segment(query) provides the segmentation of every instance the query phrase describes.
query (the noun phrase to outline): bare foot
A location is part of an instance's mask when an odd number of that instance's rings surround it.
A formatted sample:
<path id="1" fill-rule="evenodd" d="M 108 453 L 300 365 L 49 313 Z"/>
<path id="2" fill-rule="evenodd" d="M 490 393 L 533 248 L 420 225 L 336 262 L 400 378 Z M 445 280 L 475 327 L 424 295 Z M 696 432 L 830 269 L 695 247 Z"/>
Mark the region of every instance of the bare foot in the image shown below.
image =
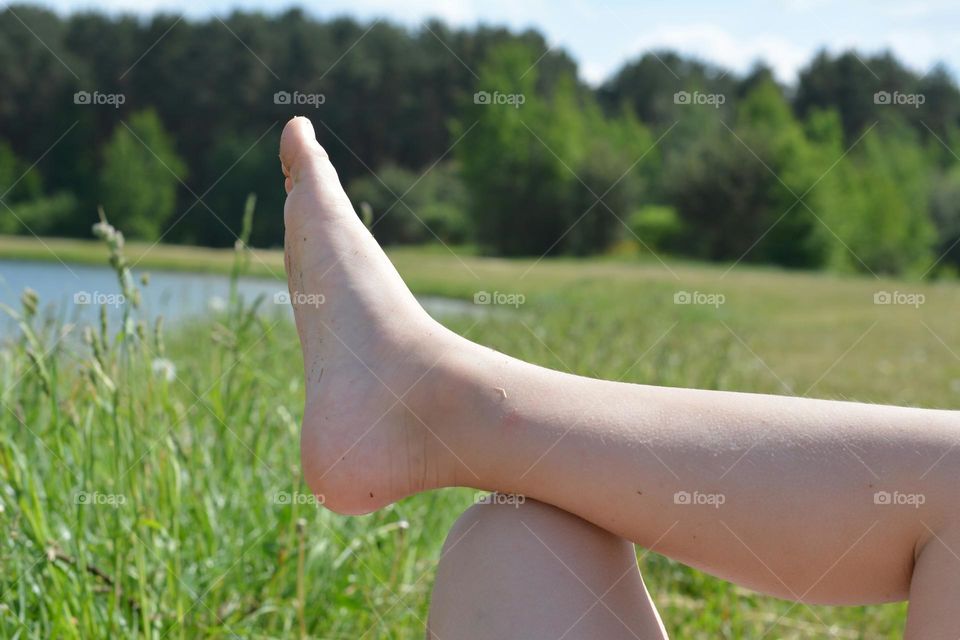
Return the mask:
<path id="1" fill-rule="evenodd" d="M 302 348 L 306 381 L 306 403 L 301 435 L 301 460 L 306 481 L 331 510 L 349 514 L 368 513 L 414 492 L 454 484 L 458 473 L 457 439 L 448 427 L 456 402 L 455 375 L 450 376 L 445 355 L 470 344 L 443 328 L 425 313 L 355 212 L 324 149 L 318 144 L 310 120 L 299 116 L 288 122 L 282 134 L 280 154 L 288 197 L 285 206 L 285 259 L 290 295 Z"/>

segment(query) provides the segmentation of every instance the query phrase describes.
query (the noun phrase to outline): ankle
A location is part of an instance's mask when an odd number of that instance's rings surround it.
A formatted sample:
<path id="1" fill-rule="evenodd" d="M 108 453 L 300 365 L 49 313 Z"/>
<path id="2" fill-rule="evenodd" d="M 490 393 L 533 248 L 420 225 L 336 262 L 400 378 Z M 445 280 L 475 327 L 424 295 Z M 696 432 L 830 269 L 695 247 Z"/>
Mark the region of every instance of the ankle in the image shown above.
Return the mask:
<path id="1" fill-rule="evenodd" d="M 441 327 L 443 335 L 431 337 L 430 343 L 437 347 L 433 362 L 411 394 L 414 399 L 411 404 L 429 428 L 446 472 L 441 486 L 456 486 L 487 490 L 513 490 L 500 484 L 512 473 L 505 465 L 510 458 L 507 454 L 519 424 L 515 398 L 510 397 L 500 378 L 503 362 L 510 361 L 509 357 L 474 343 Z"/>
<path id="2" fill-rule="evenodd" d="M 432 481 L 437 486 L 425 486 L 424 489 L 466 485 L 474 486 L 479 479 L 473 468 L 477 463 L 473 458 L 473 438 L 477 427 L 478 404 L 482 401 L 477 392 L 476 360 L 464 346 L 476 346 L 438 324 L 418 346 L 418 364 L 409 389 L 398 390 L 411 412 L 416 426 L 423 431 L 428 442 L 428 452 L 439 473 Z"/>

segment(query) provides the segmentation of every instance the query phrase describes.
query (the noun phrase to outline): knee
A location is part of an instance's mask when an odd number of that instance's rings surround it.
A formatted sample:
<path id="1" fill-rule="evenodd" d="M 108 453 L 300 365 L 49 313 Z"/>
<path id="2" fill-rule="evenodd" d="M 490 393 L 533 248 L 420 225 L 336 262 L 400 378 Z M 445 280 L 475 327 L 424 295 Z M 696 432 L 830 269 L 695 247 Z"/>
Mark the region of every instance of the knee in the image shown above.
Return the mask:
<path id="1" fill-rule="evenodd" d="M 648 600 L 636 563 L 632 544 L 574 515 L 550 505 L 517 496 L 496 496 L 468 508 L 451 527 L 440 558 L 431 603 L 429 628 L 433 638 L 492 638 L 517 637 L 519 629 L 525 637 L 570 637 L 574 626 L 578 637 L 621 637 L 624 622 L 606 613 L 613 610 L 624 611 L 618 616 L 641 629 L 650 621 L 637 621 L 638 603 Z M 596 607 L 598 594 L 604 594 L 605 607 Z M 657 625 L 656 616 L 646 611 L 646 616 Z"/>
<path id="2" fill-rule="evenodd" d="M 448 535 L 448 539 L 460 535 L 478 526 L 498 528 L 509 528 L 519 526 L 524 518 L 541 518 L 548 517 L 551 510 L 560 511 L 556 508 L 521 495 L 492 493 L 486 496 L 478 497 L 474 504 L 463 512 L 453 525 Z"/>
<path id="3" fill-rule="evenodd" d="M 570 513 L 551 505 L 518 495 L 499 494 L 495 493 L 471 506 L 458 518 L 450 530 L 444 545 L 443 554 L 450 553 L 456 546 L 460 552 L 469 553 L 473 550 L 493 547 L 554 549 L 573 549 L 591 547 L 598 550 L 634 553 L 632 544 Z"/>

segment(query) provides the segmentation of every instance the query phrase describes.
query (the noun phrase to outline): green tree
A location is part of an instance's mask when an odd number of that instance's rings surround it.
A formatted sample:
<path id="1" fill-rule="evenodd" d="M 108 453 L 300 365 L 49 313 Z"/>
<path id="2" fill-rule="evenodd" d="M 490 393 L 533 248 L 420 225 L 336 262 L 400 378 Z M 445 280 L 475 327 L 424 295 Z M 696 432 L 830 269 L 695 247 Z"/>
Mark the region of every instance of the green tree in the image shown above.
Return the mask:
<path id="1" fill-rule="evenodd" d="M 732 129 L 715 130 L 671 160 L 665 179 L 669 200 L 681 217 L 685 232 L 684 243 L 695 256 L 716 260 L 744 260 L 756 262 L 770 262 L 787 266 L 816 266 L 822 257 L 813 228 L 816 223 L 811 211 L 818 207 L 810 202 L 815 197 L 808 192 L 827 164 L 818 146 L 810 141 L 800 123 L 795 120 L 780 88 L 767 80 L 755 86 L 740 103 Z"/>
<path id="2" fill-rule="evenodd" d="M 609 80 L 602 85 L 597 92 L 599 100 L 610 112 L 615 112 L 625 103 L 631 107 L 642 121 L 660 129 L 689 118 L 692 111 L 675 99 L 675 93 L 683 91 L 725 95 L 727 99 L 717 111 L 725 117 L 732 107 L 737 85 L 735 75 L 716 67 L 671 51 L 655 51 L 627 63 Z"/>
<path id="3" fill-rule="evenodd" d="M 245 202 L 250 193 L 256 194 L 256 214 L 253 218 L 249 244 L 259 247 L 283 247 L 283 226 L 277 224 L 276 214 L 283 211 L 285 194 L 277 175 L 277 153 L 274 139 L 258 135 L 240 136 L 227 132 L 216 143 L 214 149 L 209 152 L 213 167 L 219 167 L 219 174 L 208 178 L 210 186 L 204 187 L 203 203 L 190 208 L 181 224 L 172 229 L 169 236 L 180 241 L 207 246 L 230 247 L 242 233 Z"/>
<path id="4" fill-rule="evenodd" d="M 115 225 L 131 238 L 156 239 L 175 210 L 178 181 L 183 179 L 186 170 L 184 162 L 175 153 L 172 143 L 155 112 L 148 110 L 133 114 L 128 123 L 120 122 L 104 149 L 99 185 L 102 204 Z"/>
<path id="5" fill-rule="evenodd" d="M 898 131 L 886 130 L 869 134 L 823 181 L 824 192 L 823 225 L 816 230 L 829 248 L 828 265 L 837 270 L 898 274 L 924 271 L 931 265 L 931 251 L 936 241 L 936 230 L 930 218 L 931 176 L 935 170 L 913 132 L 905 128 Z"/>
<path id="6" fill-rule="evenodd" d="M 582 90 L 571 77 L 562 77 L 545 89 L 538 81 L 535 52 L 513 43 L 495 49 L 481 69 L 478 91 L 472 104 L 467 105 L 456 133 L 464 137 L 456 149 L 470 198 L 470 208 L 479 243 L 503 255 L 586 254 L 605 250 L 626 227 L 622 221 L 636 205 L 644 178 L 657 158 L 649 131 L 632 115 L 606 120 L 591 94 Z"/>
<path id="7" fill-rule="evenodd" d="M 937 178 L 931 197 L 931 218 L 937 230 L 937 241 L 936 252 L 937 258 L 943 265 L 951 265 L 956 269 L 960 269 L 960 164 L 956 164 L 949 170 Z"/>
<path id="8" fill-rule="evenodd" d="M 575 150 L 575 132 L 564 131 L 560 119 L 552 112 L 548 101 L 537 93 L 535 58 L 532 51 L 521 45 L 504 45 L 492 51 L 489 58 L 480 68 L 480 78 L 474 100 L 466 108 L 454 135 L 463 137 L 456 150 L 471 199 L 471 211 L 480 244 L 504 255 L 542 254 L 552 251 L 571 221 L 565 220 L 563 214 L 569 198 L 573 177 L 561 158 L 570 158 Z M 511 96 L 512 103 L 497 103 L 497 96 Z M 566 100 L 563 95 L 554 99 Z"/>
<path id="9" fill-rule="evenodd" d="M 573 222 L 562 246 L 565 252 L 583 255 L 605 251 L 621 236 L 634 234 L 634 230 L 627 222 L 630 215 L 645 199 L 645 191 L 659 163 L 659 156 L 650 133 L 627 108 L 619 118 L 605 118 L 591 99 L 578 106 L 571 105 L 570 119 L 576 119 L 580 127 L 571 129 L 579 132 L 574 169 L 577 179 L 572 183 L 571 212 Z M 638 236 L 640 242 L 647 243 L 648 239 Z"/>
<path id="10" fill-rule="evenodd" d="M 922 139 L 932 138 L 931 133 L 941 137 L 960 122 L 960 93 L 953 78 L 941 65 L 922 76 L 912 71 L 888 52 L 870 56 L 850 51 L 834 56 L 822 51 L 800 72 L 794 100 L 796 112 L 803 118 L 813 109 L 836 109 L 840 116 L 847 144 L 853 143 L 864 130 L 879 122 L 885 127 L 890 120 L 907 122 Z M 914 95 L 922 101 L 918 104 L 911 101 Z M 911 100 L 907 102 L 899 102 L 897 96 Z"/>

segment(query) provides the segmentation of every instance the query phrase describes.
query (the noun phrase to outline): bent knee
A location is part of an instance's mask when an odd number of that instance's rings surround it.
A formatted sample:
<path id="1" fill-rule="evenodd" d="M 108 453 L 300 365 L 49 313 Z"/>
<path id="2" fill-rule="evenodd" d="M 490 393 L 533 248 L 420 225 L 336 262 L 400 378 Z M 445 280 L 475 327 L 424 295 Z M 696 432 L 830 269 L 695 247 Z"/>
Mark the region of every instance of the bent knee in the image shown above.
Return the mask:
<path id="1" fill-rule="evenodd" d="M 560 637 L 577 638 L 664 637 L 661 626 L 640 578 L 633 544 L 568 512 L 534 500 L 502 497 L 473 505 L 462 514 L 451 529 L 441 555 L 431 604 L 429 637 L 481 639 L 511 637 Z M 596 606 L 602 593 L 605 606 Z"/>
<path id="2" fill-rule="evenodd" d="M 565 512 L 544 503 L 519 495 L 496 493 L 491 493 L 485 496 L 478 497 L 475 503 L 464 511 L 455 522 L 450 531 L 449 538 L 481 523 L 501 526 L 516 526 L 525 518 L 535 519 L 549 518 L 551 511 Z"/>
<path id="3" fill-rule="evenodd" d="M 519 495 L 491 494 L 489 498 L 470 507 L 459 517 L 452 527 L 444 545 L 444 553 L 448 553 L 453 547 L 469 542 L 466 547 L 480 546 L 485 547 L 505 545 L 515 549 L 533 546 L 553 550 L 557 553 L 589 547 L 598 552 L 619 554 L 628 551 L 632 556 L 634 547 L 631 543 L 568 512 L 548 504 Z"/>

